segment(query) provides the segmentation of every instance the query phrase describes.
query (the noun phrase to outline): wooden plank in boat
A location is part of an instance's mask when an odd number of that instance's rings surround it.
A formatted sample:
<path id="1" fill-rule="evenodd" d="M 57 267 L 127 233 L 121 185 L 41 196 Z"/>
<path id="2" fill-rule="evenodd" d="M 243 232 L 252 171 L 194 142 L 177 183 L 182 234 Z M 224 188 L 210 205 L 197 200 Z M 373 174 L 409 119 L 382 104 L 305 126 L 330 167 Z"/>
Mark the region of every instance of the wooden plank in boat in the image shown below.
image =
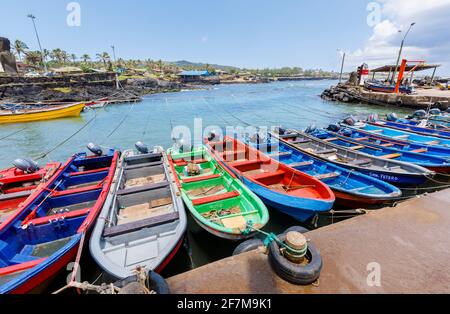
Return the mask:
<path id="1" fill-rule="evenodd" d="M 174 212 L 169 214 L 168 214 L 146 219 L 122 225 L 105 228 L 103 235 L 105 237 L 112 237 L 121 235 L 129 233 L 140 230 L 144 228 L 149 228 L 169 223 L 175 221 L 179 219 L 179 212 Z"/>
<path id="2" fill-rule="evenodd" d="M 440 144 L 440 141 L 438 140 L 434 140 L 436 141 L 433 141 L 425 143 L 427 145 L 436 145 Z"/>
<path id="3" fill-rule="evenodd" d="M 398 153 L 392 153 L 394 154 L 383 155 L 385 156 L 380 156 L 380 158 L 387 159 L 393 159 L 398 158 L 402 156 L 402 154 Z"/>
<path id="4" fill-rule="evenodd" d="M 299 162 L 290 164 L 288 165 L 293 168 L 300 167 L 304 167 L 312 165 L 315 162 L 311 161 L 307 161 L 303 162 Z"/>
<path id="5" fill-rule="evenodd" d="M 362 137 L 360 138 L 354 138 L 355 140 L 360 141 L 365 141 L 369 140 L 369 137 Z"/>
<path id="6" fill-rule="evenodd" d="M 392 138 L 397 139 L 406 139 L 410 137 L 409 135 L 398 135 L 400 136 L 395 136 Z"/>
<path id="7" fill-rule="evenodd" d="M 234 198 L 240 196 L 240 193 L 237 191 L 231 191 L 233 192 L 229 192 L 217 195 L 210 196 L 193 200 L 192 199 L 192 204 L 195 206 L 203 205 L 223 200 Z"/>
<path id="8" fill-rule="evenodd" d="M 392 147 L 395 145 L 392 143 L 385 143 L 387 144 L 383 144 L 380 146 L 387 147 Z"/>
<path id="9" fill-rule="evenodd" d="M 413 150 L 410 152 L 417 153 L 422 153 L 427 152 L 427 149 L 415 149 L 417 150 Z"/>
<path id="10" fill-rule="evenodd" d="M 335 172 L 331 172 L 333 173 L 328 173 L 315 176 L 318 180 L 323 180 L 328 179 L 335 178 L 340 176 L 340 174 Z"/>
<path id="11" fill-rule="evenodd" d="M 339 140 L 339 138 L 335 137 L 332 138 L 324 139 L 325 142 L 331 142 L 337 140 Z"/>
<path id="12" fill-rule="evenodd" d="M 235 229 L 244 228 L 242 229 L 246 228 L 247 222 L 244 216 L 238 216 L 234 217 L 222 219 L 221 218 L 222 223 L 225 228 Z"/>
<path id="13" fill-rule="evenodd" d="M 336 153 L 337 151 L 337 149 L 327 149 L 323 150 L 320 150 L 315 152 L 316 154 L 321 155 Z"/>
<path id="14" fill-rule="evenodd" d="M 359 166 L 368 165 L 372 163 L 372 160 L 370 159 L 358 159 L 354 160 L 348 163 L 351 165 L 355 166 Z"/>
<path id="15" fill-rule="evenodd" d="M 280 138 L 283 139 L 295 138 L 300 135 L 297 133 L 291 133 L 293 134 L 289 134 L 279 135 Z"/>
<path id="16" fill-rule="evenodd" d="M 157 162 L 155 162 L 145 163 L 131 166 L 127 166 L 126 165 L 125 170 L 131 170 L 143 168 L 150 167 L 159 166 L 163 164 L 163 162 L 161 161 Z"/>
<path id="17" fill-rule="evenodd" d="M 167 187 L 170 185 L 168 181 L 164 181 L 166 182 L 163 182 L 152 184 L 145 185 L 137 187 L 130 188 L 121 190 L 120 189 L 117 193 L 118 196 L 132 194 L 140 192 L 146 191 L 163 188 Z"/>
<path id="18" fill-rule="evenodd" d="M 364 148 L 366 146 L 360 145 L 355 146 L 349 147 L 350 150 L 359 150 Z"/>
<path id="19" fill-rule="evenodd" d="M 308 139 L 303 139 L 305 140 L 299 140 L 289 141 L 290 144 L 296 145 L 309 143 L 312 141 Z"/>
<path id="20" fill-rule="evenodd" d="M 278 153 L 277 153 L 269 155 L 272 158 L 278 158 L 286 156 L 290 156 L 293 154 L 290 152 L 280 152 Z"/>

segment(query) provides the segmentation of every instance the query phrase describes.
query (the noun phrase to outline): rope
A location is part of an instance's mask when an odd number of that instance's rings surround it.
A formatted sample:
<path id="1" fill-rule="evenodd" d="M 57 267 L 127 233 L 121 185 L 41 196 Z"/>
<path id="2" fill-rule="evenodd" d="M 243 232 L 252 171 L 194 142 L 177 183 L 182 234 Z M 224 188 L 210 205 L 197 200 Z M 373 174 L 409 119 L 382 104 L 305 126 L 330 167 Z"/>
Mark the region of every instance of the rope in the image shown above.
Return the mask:
<path id="1" fill-rule="evenodd" d="M 129 116 L 134 108 L 135 104 L 136 103 L 133 103 L 129 111 L 123 118 L 119 123 L 108 135 L 105 139 L 105 140 L 110 138 L 123 124 Z"/>
<path id="2" fill-rule="evenodd" d="M 70 136 L 64 140 L 48 151 L 37 156 L 33 159 L 40 160 L 46 157 L 51 153 L 55 151 L 59 148 L 61 147 L 77 135 L 95 120 L 97 116 L 97 115 L 96 111 L 94 116 L 95 117 L 93 117 L 79 129 Z"/>
<path id="3" fill-rule="evenodd" d="M 20 130 L 10 134 L 2 138 L 0 138 L 0 140 L 3 140 L 13 136 L 22 132 L 27 129 L 25 128 L 24 128 Z"/>

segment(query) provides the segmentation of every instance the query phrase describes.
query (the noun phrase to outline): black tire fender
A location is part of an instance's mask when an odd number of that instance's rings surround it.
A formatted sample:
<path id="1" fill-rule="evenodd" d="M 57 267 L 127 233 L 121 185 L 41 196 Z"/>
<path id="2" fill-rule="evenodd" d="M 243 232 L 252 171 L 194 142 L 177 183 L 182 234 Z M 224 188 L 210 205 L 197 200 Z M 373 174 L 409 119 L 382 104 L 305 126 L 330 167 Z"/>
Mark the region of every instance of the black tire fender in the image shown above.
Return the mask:
<path id="1" fill-rule="evenodd" d="M 148 284 L 147 288 L 154 291 L 158 294 L 170 294 L 170 290 L 168 285 L 165 279 L 160 275 L 153 271 L 148 272 Z M 119 281 L 115 283 L 115 287 L 116 286 L 120 288 L 124 288 L 127 286 L 137 283 L 137 277 L 138 276 L 134 275 Z M 123 294 L 127 294 L 126 290 Z M 134 289 L 129 289 L 132 290 Z"/>
<path id="2" fill-rule="evenodd" d="M 269 262 L 272 268 L 279 277 L 295 285 L 311 285 L 319 279 L 323 264 L 320 252 L 312 243 L 308 243 L 308 251 L 306 256 L 310 263 L 304 266 L 293 263 L 288 260 L 281 254 L 279 244 L 274 240 L 269 247 Z M 286 233 L 278 236 L 279 240 L 284 242 L 286 238 Z"/>
<path id="3" fill-rule="evenodd" d="M 233 252 L 232 256 L 237 256 L 237 255 L 255 250 L 262 246 L 264 246 L 264 242 L 260 239 L 256 238 L 252 238 L 252 239 L 247 240 L 238 245 Z"/>

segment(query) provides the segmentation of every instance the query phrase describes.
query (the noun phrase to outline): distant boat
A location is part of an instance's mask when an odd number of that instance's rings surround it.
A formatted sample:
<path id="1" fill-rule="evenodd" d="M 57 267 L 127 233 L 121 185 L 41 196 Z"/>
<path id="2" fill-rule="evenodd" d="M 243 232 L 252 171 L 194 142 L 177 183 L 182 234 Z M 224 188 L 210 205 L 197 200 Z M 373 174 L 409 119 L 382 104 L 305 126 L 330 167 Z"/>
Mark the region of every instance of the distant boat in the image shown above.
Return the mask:
<path id="1" fill-rule="evenodd" d="M 6 220 L 0 227 L 0 294 L 21 294 L 30 292 L 54 276 L 76 258 L 82 240 L 88 236 L 108 195 L 113 178 L 119 153 L 110 149 L 106 154 L 90 156 L 84 153 L 77 154 L 70 158 L 46 184 L 40 186 L 26 202 L 20 210 Z"/>
<path id="2" fill-rule="evenodd" d="M 401 191 L 395 187 L 389 184 L 361 173 L 344 168 L 334 164 L 304 153 L 286 140 L 282 140 L 275 134 L 271 134 L 266 141 L 259 144 L 247 141 L 247 143 L 257 148 L 269 156 L 276 156 L 281 163 L 314 177 L 319 178 L 323 178 L 323 182 L 331 188 L 336 196 L 336 203 L 343 207 L 352 208 L 366 208 L 390 204 L 401 196 Z"/>
<path id="3" fill-rule="evenodd" d="M 164 152 L 160 148 L 157 152 L 140 154 L 130 150 L 123 153 L 115 174 L 116 182 L 113 186 L 100 214 L 90 240 L 90 250 L 92 256 L 99 266 L 109 274 L 118 279 L 124 279 L 133 275 L 138 265 L 149 271 L 161 272 L 174 256 L 182 245 L 187 227 L 187 218 L 183 202 L 178 187 L 173 181 L 174 175 L 171 171 Z"/>
<path id="4" fill-rule="evenodd" d="M 19 169 L 15 167 L 10 168 L 0 171 L 0 224 L 4 221 L 16 211 L 19 210 L 19 205 L 27 199 L 39 185 L 51 179 L 60 166 L 60 163 L 49 163 L 45 166 L 35 171 L 28 171 Z"/>
<path id="5" fill-rule="evenodd" d="M 374 134 L 385 136 L 391 138 L 395 140 L 405 140 L 409 142 L 421 143 L 426 145 L 443 147 L 450 148 L 450 139 L 447 139 L 430 136 L 426 136 L 414 133 L 401 130 L 392 129 L 387 127 L 368 124 L 363 124 L 357 128 L 368 132 Z"/>
<path id="6" fill-rule="evenodd" d="M 389 85 L 385 85 L 384 83 L 377 81 L 366 81 L 365 86 L 368 89 L 377 92 L 390 93 L 394 93 L 396 86 L 391 84 Z M 402 85 L 399 89 L 400 93 L 407 94 L 411 94 L 415 91 L 414 87 L 410 86 L 406 86 Z"/>
<path id="7" fill-rule="evenodd" d="M 210 151 L 205 147 L 201 147 L 188 152 L 181 153 L 172 149 L 168 149 L 168 159 L 183 199 L 193 218 L 202 228 L 219 237 L 231 240 L 242 240 L 253 236 L 268 223 L 269 215 L 267 208 L 259 198 L 240 182 L 238 178 L 228 171 L 220 161 L 216 160 Z"/>
<path id="8" fill-rule="evenodd" d="M 41 108 L 34 109 L 29 107 L 25 109 L 18 109 L 0 110 L 0 124 L 32 122 L 37 121 L 55 119 L 71 117 L 76 117 L 80 116 L 81 112 L 86 105 L 83 103 L 78 103 L 74 104 L 53 106 L 48 106 Z"/>
<path id="9" fill-rule="evenodd" d="M 370 124 L 379 126 L 386 127 L 398 130 L 403 130 L 414 133 L 427 136 L 428 135 L 429 135 L 446 139 L 450 139 L 450 131 L 439 130 L 406 124 L 397 122 L 393 122 L 385 120 L 378 120 L 374 122 L 367 122 Z"/>
<path id="10" fill-rule="evenodd" d="M 353 169 L 356 171 L 397 186 L 414 186 L 425 183 L 429 177 L 434 176 L 433 172 L 422 167 L 407 163 L 395 160 L 398 154 L 386 153 L 379 156 L 374 156 L 361 151 L 365 148 L 363 145 L 355 145 L 352 149 L 331 143 L 330 139 L 326 140 L 322 140 L 312 135 L 297 131 L 290 134 L 280 135 L 280 138 L 284 140 L 289 144 L 300 150 L 304 153 L 348 169 Z"/>
<path id="11" fill-rule="evenodd" d="M 301 222 L 305 222 L 322 212 L 328 212 L 332 207 L 335 201 L 335 196 L 331 190 L 322 180 L 327 180 L 338 174 L 328 174 L 318 177 L 314 177 L 282 164 L 240 141 L 226 136 L 222 142 L 208 142 L 208 147 L 214 152 L 215 156 L 240 178 L 247 186 L 267 204 Z"/>
<path id="12" fill-rule="evenodd" d="M 402 150 L 388 146 L 379 145 L 376 143 L 370 143 L 356 139 L 354 139 L 350 136 L 346 136 L 348 131 L 346 129 L 339 133 L 323 130 L 318 130 L 310 134 L 327 143 L 341 147 L 364 154 L 367 154 L 379 158 L 390 158 L 390 160 L 413 164 L 438 173 L 450 173 L 450 161 L 444 158 L 423 154 L 423 150 L 410 151 Z M 432 173 L 425 174 L 427 177 L 432 177 Z M 415 182 L 412 184 L 420 184 L 420 182 Z"/>
<path id="13" fill-rule="evenodd" d="M 363 143 L 396 149 L 402 151 L 406 151 L 410 152 L 419 153 L 428 156 L 433 156 L 441 158 L 446 160 L 450 160 L 450 148 L 445 147 L 428 145 L 415 142 L 410 142 L 406 140 L 396 139 L 385 136 L 375 133 L 373 133 L 349 126 L 346 126 L 346 130 L 350 133 L 345 135 L 345 136 Z"/>

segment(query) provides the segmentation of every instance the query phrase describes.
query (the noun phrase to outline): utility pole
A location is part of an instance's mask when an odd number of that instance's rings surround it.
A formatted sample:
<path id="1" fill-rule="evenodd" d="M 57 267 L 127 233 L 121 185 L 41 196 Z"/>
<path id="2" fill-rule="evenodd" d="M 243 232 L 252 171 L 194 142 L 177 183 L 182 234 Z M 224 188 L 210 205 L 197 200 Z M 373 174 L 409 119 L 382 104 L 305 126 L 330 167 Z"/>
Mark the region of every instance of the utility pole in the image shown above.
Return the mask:
<path id="1" fill-rule="evenodd" d="M 342 61 L 340 73 L 339 84 L 341 84 L 342 80 L 343 73 L 345 61 L 346 56 L 346 52 L 339 49 L 338 50 L 338 51 L 343 52 Z"/>
<path id="2" fill-rule="evenodd" d="M 27 17 L 31 19 L 33 24 L 34 28 L 38 43 L 41 54 L 41 57 L 45 72 L 49 72 L 48 71 L 44 55 L 37 29 L 35 21 L 36 17 L 32 14 L 29 14 Z"/>
<path id="3" fill-rule="evenodd" d="M 408 30 L 404 36 L 401 42 L 401 44 L 399 52 L 398 57 L 391 81 L 391 84 L 393 84 L 395 79 L 396 79 L 397 71 L 399 66 L 402 53 L 405 41 L 407 36 L 411 30 L 412 28 L 416 23 L 414 21 L 410 26 Z M 402 30 L 398 31 L 401 32 L 401 31 Z"/>

